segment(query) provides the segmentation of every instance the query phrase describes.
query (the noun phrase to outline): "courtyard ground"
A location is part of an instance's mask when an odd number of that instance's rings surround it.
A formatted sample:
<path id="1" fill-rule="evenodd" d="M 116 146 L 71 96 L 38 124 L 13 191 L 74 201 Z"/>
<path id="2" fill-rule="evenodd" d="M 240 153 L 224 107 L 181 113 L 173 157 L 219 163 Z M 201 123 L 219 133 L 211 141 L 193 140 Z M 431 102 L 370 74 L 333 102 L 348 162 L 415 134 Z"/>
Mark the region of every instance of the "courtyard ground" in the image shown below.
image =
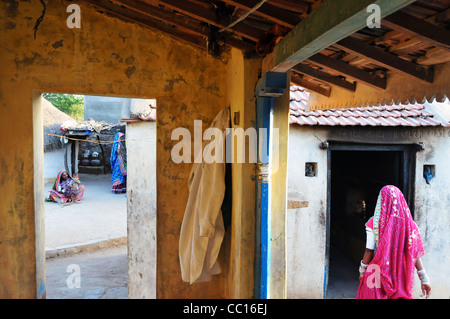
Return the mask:
<path id="1" fill-rule="evenodd" d="M 111 189 L 111 174 L 102 175 L 80 174 L 81 183 L 86 187 L 82 202 L 62 205 L 52 202 L 45 202 L 45 223 L 47 299 L 98 299 L 127 298 L 127 283 L 128 279 L 127 266 L 127 221 L 126 194 L 112 194 Z M 45 183 L 46 196 L 54 183 Z M 78 275 L 79 281 L 75 280 Z"/>

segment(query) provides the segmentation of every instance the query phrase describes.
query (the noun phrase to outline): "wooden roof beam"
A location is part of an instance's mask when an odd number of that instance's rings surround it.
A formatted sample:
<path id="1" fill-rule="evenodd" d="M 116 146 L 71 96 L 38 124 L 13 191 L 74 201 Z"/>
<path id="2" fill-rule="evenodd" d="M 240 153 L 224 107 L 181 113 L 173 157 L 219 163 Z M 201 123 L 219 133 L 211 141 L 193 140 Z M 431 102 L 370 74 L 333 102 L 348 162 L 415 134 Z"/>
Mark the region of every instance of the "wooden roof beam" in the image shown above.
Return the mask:
<path id="1" fill-rule="evenodd" d="M 193 23 L 188 21 L 189 18 L 180 16 L 163 9 L 138 0 L 115 0 L 116 3 L 120 3 L 121 5 L 139 13 L 146 15 L 164 22 L 169 24 L 178 26 L 194 32 L 201 36 L 209 36 L 210 30 L 207 26 L 203 26 L 197 23 Z"/>
<path id="2" fill-rule="evenodd" d="M 107 12 L 118 17 L 150 28 L 159 31 L 163 32 L 172 36 L 182 41 L 190 44 L 202 49 L 206 49 L 206 42 L 203 38 L 186 33 L 172 27 L 166 24 L 163 24 L 157 21 L 150 17 L 131 10 L 130 10 L 119 5 L 116 5 L 106 0 L 85 0 L 99 9 Z"/>
<path id="3" fill-rule="evenodd" d="M 337 59 L 335 59 L 320 53 L 318 53 L 308 58 L 307 60 L 317 65 L 326 70 L 333 70 L 338 72 L 346 76 L 355 80 L 360 81 L 372 87 L 379 89 L 386 89 L 386 78 L 382 78 L 370 73 Z"/>
<path id="4" fill-rule="evenodd" d="M 325 87 L 316 83 L 313 83 L 305 79 L 297 73 L 295 72 L 291 72 L 291 82 L 295 84 L 305 88 L 309 90 L 325 96 L 330 98 L 332 88 L 330 87 Z"/>
<path id="5" fill-rule="evenodd" d="M 302 63 L 299 63 L 292 68 L 292 70 L 315 78 L 321 81 L 323 81 L 329 84 L 338 86 L 353 92 L 356 90 L 356 83 L 352 83 L 347 81 L 346 80 L 336 76 L 334 76 L 320 70 L 313 68 Z"/>
<path id="6" fill-rule="evenodd" d="M 255 14 L 261 16 L 271 21 L 291 29 L 295 27 L 301 20 L 300 16 L 291 12 L 278 7 L 266 2 L 256 11 L 252 14 Z M 222 0 L 226 3 L 245 10 L 250 10 L 261 1 L 258 0 Z"/>
<path id="7" fill-rule="evenodd" d="M 350 37 L 337 42 L 334 46 L 340 49 L 363 57 L 367 60 L 374 64 L 403 74 L 409 77 L 412 77 L 426 83 L 433 83 L 434 75 L 434 70 L 431 68 L 427 68 L 405 60 L 395 55 L 375 46 L 369 45 L 362 41 Z"/>
<path id="8" fill-rule="evenodd" d="M 368 5 L 375 4 L 380 6 L 381 10 L 381 18 L 394 12 L 415 1 L 416 0 L 379 0 L 375 1 L 371 0 L 325 0 L 322 4 L 317 7 L 279 42 L 272 53 L 273 57 L 266 57 L 268 61 L 264 63 L 265 68 L 263 71 L 285 72 L 300 62 L 317 53 L 336 42 L 350 35 L 367 26 L 367 19 L 372 12 L 366 10 Z"/>
<path id="9" fill-rule="evenodd" d="M 400 11 L 398 11 L 384 18 L 381 22 L 384 26 L 425 42 L 429 43 L 432 45 L 450 49 L 450 31 L 423 20 L 418 19 L 410 15 Z"/>
<path id="10" fill-rule="evenodd" d="M 165 6 L 184 14 L 192 17 L 196 19 L 221 28 L 228 26 L 232 22 L 231 19 L 227 19 L 226 17 L 222 17 L 218 16 L 215 12 L 197 4 L 188 1 L 180 0 L 160 0 L 160 3 Z M 239 23 L 229 29 L 241 36 L 256 42 L 264 36 L 264 32 L 251 27 L 244 23 Z"/>
<path id="11" fill-rule="evenodd" d="M 304 17 L 310 10 L 310 3 L 305 2 L 296 0 L 268 0 L 267 2 L 277 7 L 292 11 L 302 15 Z"/>
<path id="12" fill-rule="evenodd" d="M 118 3 L 125 7 L 137 12 L 159 20 L 171 25 L 174 25 L 182 28 L 188 31 L 191 31 L 203 37 L 208 37 L 211 35 L 211 31 L 209 27 L 205 26 L 189 21 L 190 18 L 177 15 L 168 11 L 141 1 L 133 0 L 114 0 Z M 226 44 L 246 52 L 254 50 L 254 45 L 235 38 L 228 32 L 223 34 L 223 39 Z"/>

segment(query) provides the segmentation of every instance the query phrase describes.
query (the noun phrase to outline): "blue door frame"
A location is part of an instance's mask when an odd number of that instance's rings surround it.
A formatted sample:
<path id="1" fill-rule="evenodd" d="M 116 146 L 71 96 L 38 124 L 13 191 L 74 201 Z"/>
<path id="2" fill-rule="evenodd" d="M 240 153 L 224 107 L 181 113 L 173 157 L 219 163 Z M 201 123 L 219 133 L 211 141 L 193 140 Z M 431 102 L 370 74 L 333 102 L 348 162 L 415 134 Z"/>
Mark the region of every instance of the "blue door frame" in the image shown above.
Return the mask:
<path id="1" fill-rule="evenodd" d="M 272 136 L 273 126 L 273 116 L 274 98 L 283 95 L 287 85 L 287 73 L 282 73 L 268 72 L 263 76 L 255 90 L 256 100 L 256 120 L 258 136 L 258 177 L 256 193 L 256 208 L 257 212 L 256 217 L 256 247 L 255 280 L 255 295 L 261 299 L 270 299 L 270 278 L 271 248 L 271 173 L 273 142 Z"/>

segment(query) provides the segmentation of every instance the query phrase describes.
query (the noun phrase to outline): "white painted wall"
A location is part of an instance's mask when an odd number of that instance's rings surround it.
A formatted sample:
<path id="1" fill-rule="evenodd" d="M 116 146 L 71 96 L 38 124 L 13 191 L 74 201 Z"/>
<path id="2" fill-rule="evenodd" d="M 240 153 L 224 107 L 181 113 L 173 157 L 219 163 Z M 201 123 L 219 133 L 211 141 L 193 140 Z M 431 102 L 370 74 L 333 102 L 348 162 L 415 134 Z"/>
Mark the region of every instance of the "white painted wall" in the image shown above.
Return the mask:
<path id="1" fill-rule="evenodd" d="M 44 179 L 46 182 L 53 181 L 56 177 L 59 171 L 65 169 L 64 161 L 65 151 L 65 147 L 63 148 L 46 152 L 44 154 Z M 69 146 L 68 155 L 68 164 L 70 168 L 71 150 Z"/>
<path id="2" fill-rule="evenodd" d="M 309 202 L 308 208 L 287 209 L 287 222 L 287 298 L 322 298 L 324 281 L 325 265 L 326 233 L 327 166 L 327 151 L 319 148 L 319 140 L 309 132 L 304 132 L 291 126 L 289 135 L 288 170 L 288 193 L 295 193 L 296 197 Z M 318 173 L 316 177 L 305 177 L 305 162 L 317 162 L 317 169 Z"/>
<path id="3" fill-rule="evenodd" d="M 402 143 L 407 144 L 423 142 L 425 150 L 417 152 L 416 159 L 415 186 L 415 219 L 420 229 L 426 252 L 423 260 L 432 284 L 432 298 L 450 298 L 450 278 L 447 274 L 450 257 L 450 169 L 448 169 L 450 161 L 450 128 L 421 128 L 400 128 L 395 131 L 377 131 L 369 128 L 366 133 L 357 132 L 350 128 L 346 129 L 342 128 L 327 129 L 316 127 L 311 128 L 291 126 L 289 137 L 288 179 L 288 191 L 296 193 L 300 199 L 310 201 L 309 207 L 287 210 L 287 298 L 322 298 L 324 285 L 326 240 L 327 229 L 326 225 L 327 193 L 327 151 L 319 148 L 319 143 L 330 139 L 365 143 L 368 137 L 375 141 L 375 135 L 380 143 Z M 436 165 L 436 175 L 428 186 L 423 177 L 423 168 L 425 164 Z M 317 162 L 318 172 L 316 177 L 305 177 L 305 162 Z M 414 298 L 420 298 L 420 282 L 416 276 L 416 284 L 414 288 Z"/>
<path id="4" fill-rule="evenodd" d="M 420 229 L 426 252 L 422 259 L 431 282 L 432 290 L 432 297 L 450 299 L 450 276 L 448 275 L 450 260 L 450 149 L 450 128 L 447 128 L 436 135 L 428 138 L 424 137 L 425 150 L 417 153 L 415 201 L 415 219 Z M 436 176 L 432 178 L 429 186 L 422 177 L 423 173 L 423 165 L 431 165 L 435 165 L 436 171 Z M 416 276 L 415 292 L 414 296 L 418 298 L 420 294 L 420 282 Z"/>
<path id="5" fill-rule="evenodd" d="M 156 182 L 156 122 L 137 122 L 128 124 L 126 128 L 127 162 L 127 217 L 128 239 L 128 297 L 131 299 L 156 298 Z"/>

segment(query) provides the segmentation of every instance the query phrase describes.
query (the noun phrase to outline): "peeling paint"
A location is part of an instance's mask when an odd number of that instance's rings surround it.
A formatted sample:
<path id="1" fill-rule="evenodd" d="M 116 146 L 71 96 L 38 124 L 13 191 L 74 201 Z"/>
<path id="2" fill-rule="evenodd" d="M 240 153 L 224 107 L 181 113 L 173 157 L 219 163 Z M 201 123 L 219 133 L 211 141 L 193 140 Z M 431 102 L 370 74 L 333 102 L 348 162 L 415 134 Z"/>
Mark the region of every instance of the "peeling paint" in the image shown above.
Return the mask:
<path id="1" fill-rule="evenodd" d="M 134 56 L 130 56 L 126 58 L 125 61 L 126 64 L 130 65 L 134 64 L 135 60 Z"/>
<path id="2" fill-rule="evenodd" d="M 19 2 L 15 0 L 5 0 L 3 1 L 7 4 L 5 12 L 7 17 L 15 18 L 17 16 L 18 12 Z"/>
<path id="3" fill-rule="evenodd" d="M 111 53 L 112 58 L 113 57 L 120 62 L 123 62 L 123 60 L 120 56 L 119 54 L 115 53 Z"/>
<path id="4" fill-rule="evenodd" d="M 16 25 L 16 23 L 11 21 L 6 21 L 4 25 L 5 30 L 11 30 L 15 29 Z"/>
<path id="5" fill-rule="evenodd" d="M 130 66 L 130 68 L 129 66 L 125 72 L 128 78 L 132 78 L 130 77 L 135 73 L 136 69 L 136 67 L 134 66 Z"/>
<path id="6" fill-rule="evenodd" d="M 177 78 L 167 79 L 166 78 L 166 82 L 169 83 L 164 87 L 164 91 L 166 92 L 168 91 L 172 91 L 174 86 L 174 84 L 182 82 L 187 83 L 186 81 L 180 73 Z"/>
<path id="7" fill-rule="evenodd" d="M 33 113 L 32 100 L 33 90 L 82 94 L 158 98 L 157 143 L 157 177 L 158 195 L 157 246 L 158 256 L 157 279 L 157 297 L 162 298 L 213 298 L 226 297 L 232 283 L 225 273 L 202 285 L 187 285 L 180 280 L 177 246 L 178 237 L 188 193 L 187 181 L 190 165 L 170 165 L 170 153 L 165 148 L 171 144 L 170 134 L 175 127 L 190 127 L 195 119 L 202 119 L 205 125 L 210 123 L 219 110 L 227 105 L 227 66 L 221 61 L 201 54 L 198 50 L 167 37 L 163 37 L 137 25 L 103 15 L 81 2 L 84 28 L 73 30 L 66 27 L 60 17 L 66 17 L 65 6 L 53 6 L 47 10 L 44 21 L 39 27 L 38 37 L 34 41 L 32 29 L 36 19 L 42 12 L 40 1 L 9 1 L 7 5 L 0 6 L 0 16 L 12 15 L 11 22 L 16 24 L 15 29 L 8 32 L 8 45 L 0 46 L 2 59 L 0 95 L 0 109 L 6 110 L 1 117 L 0 134 L 7 136 L 2 145 L 9 152 L 0 152 L 0 167 L 2 171 L 0 189 L 3 199 L 0 203 L 1 234 L 0 255 L 0 282 L 7 284 L 7 289 L 0 288 L 0 298 L 35 298 L 39 283 L 36 279 L 36 251 L 35 216 L 33 194 L 44 194 L 42 189 L 35 193 L 33 175 L 34 170 L 33 127 L 40 123 Z M 223 251 L 220 258 L 227 264 L 230 252 Z M 206 70 L 203 75 L 203 83 L 199 83 L 200 70 Z M 172 194 L 175 189 L 177 195 L 175 201 Z"/>
<path id="8" fill-rule="evenodd" d="M 52 47 L 55 49 L 57 49 L 63 46 L 63 39 L 62 39 L 58 41 L 57 41 L 52 44 Z"/>
<path id="9" fill-rule="evenodd" d="M 46 58 L 45 58 L 38 53 L 36 52 L 32 52 L 30 56 L 26 55 L 22 56 L 17 55 L 15 59 L 15 62 L 18 69 L 22 66 L 26 66 L 26 67 L 30 66 L 41 65 L 49 65 L 50 61 Z"/>

